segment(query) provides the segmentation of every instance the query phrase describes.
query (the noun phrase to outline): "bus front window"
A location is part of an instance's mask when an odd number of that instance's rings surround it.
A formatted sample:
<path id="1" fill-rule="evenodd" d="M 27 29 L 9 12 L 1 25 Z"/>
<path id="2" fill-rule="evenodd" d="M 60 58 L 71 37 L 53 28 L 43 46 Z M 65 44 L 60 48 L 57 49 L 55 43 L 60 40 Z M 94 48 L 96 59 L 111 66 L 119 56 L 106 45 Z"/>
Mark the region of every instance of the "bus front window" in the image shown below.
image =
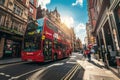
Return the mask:
<path id="1" fill-rule="evenodd" d="M 36 37 L 32 36 L 34 37 L 29 37 L 25 38 L 24 45 L 24 51 L 34 51 L 39 50 L 41 45 L 40 46 L 41 42 L 40 37 Z M 36 38 L 37 38 L 37 39 L 36 40 Z"/>
<path id="2" fill-rule="evenodd" d="M 24 51 L 35 51 L 40 49 L 41 43 L 41 38 L 42 34 L 43 24 L 43 22 L 44 24 L 43 19 L 38 19 L 37 21 L 38 25 L 35 24 L 35 22 L 32 22 L 28 24 L 28 27 L 25 34 L 24 43 Z"/>

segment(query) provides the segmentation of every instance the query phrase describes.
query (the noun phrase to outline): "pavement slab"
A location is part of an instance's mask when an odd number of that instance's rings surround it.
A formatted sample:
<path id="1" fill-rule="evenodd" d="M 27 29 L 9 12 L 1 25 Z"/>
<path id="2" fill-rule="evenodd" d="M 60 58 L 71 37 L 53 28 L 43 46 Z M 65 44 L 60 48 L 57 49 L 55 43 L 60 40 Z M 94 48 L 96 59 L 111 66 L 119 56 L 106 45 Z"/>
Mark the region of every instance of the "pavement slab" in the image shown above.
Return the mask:
<path id="1" fill-rule="evenodd" d="M 90 75 L 89 80 L 116 80 L 112 77 L 105 76 L 95 75 Z"/>

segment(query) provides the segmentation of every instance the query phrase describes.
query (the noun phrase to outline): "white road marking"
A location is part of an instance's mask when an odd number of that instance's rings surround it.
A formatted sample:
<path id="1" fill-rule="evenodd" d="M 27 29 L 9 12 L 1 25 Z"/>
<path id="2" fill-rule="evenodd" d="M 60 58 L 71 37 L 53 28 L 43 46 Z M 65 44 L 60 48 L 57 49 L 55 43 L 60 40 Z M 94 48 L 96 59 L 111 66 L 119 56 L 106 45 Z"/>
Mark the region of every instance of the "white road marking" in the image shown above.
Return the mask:
<path id="1" fill-rule="evenodd" d="M 12 77 L 8 80 L 17 79 L 28 74 L 35 72 L 44 68 L 43 66 L 43 68 L 39 68 L 32 71 L 30 71 L 28 72 L 15 77 Z"/>
<path id="2" fill-rule="evenodd" d="M 70 56 L 71 58 L 75 58 L 77 56 Z"/>
<path id="3" fill-rule="evenodd" d="M 40 74 L 46 70 L 47 69 L 43 69 L 35 73 L 27 79 L 30 80 L 39 80 L 37 79 L 36 79 L 39 75 Z"/>
<path id="4" fill-rule="evenodd" d="M 68 61 L 66 63 L 76 64 L 76 62 L 72 62 Z"/>
<path id="5" fill-rule="evenodd" d="M 5 75 L 6 77 L 10 77 L 10 75 Z"/>
<path id="6" fill-rule="evenodd" d="M 5 75 L 5 73 L 0 73 L 0 75 Z"/>

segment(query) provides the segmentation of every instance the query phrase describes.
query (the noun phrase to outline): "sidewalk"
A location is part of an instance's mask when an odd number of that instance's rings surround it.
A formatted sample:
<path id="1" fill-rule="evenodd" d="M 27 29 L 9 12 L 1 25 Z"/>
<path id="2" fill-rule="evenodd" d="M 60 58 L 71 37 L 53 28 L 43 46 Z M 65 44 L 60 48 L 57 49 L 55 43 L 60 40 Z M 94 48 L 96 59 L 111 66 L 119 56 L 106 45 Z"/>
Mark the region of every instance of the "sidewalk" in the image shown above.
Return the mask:
<path id="1" fill-rule="evenodd" d="M 22 61 L 21 58 L 13 58 L 9 59 L 6 59 L 0 60 L 0 65 L 8 64 L 20 62 Z"/>
<path id="2" fill-rule="evenodd" d="M 81 63 L 81 65 L 85 70 L 84 77 L 83 75 L 83 80 L 120 80 L 118 77 L 109 70 L 104 67 L 104 64 L 103 64 L 95 59 L 92 58 L 92 61 L 87 61 L 87 59 L 83 60 L 84 61 L 80 60 L 79 63 L 80 65 Z"/>

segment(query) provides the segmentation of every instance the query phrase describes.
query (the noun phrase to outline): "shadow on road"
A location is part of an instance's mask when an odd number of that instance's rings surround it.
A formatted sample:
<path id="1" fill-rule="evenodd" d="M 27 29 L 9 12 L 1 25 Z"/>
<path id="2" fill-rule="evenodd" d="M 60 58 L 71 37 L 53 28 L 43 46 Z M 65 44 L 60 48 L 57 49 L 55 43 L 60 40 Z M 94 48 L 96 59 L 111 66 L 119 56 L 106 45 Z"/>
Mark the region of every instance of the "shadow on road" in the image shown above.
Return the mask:
<path id="1" fill-rule="evenodd" d="M 98 67 L 102 69 L 102 68 L 106 68 L 104 66 L 94 62 L 95 61 L 87 61 Z"/>

